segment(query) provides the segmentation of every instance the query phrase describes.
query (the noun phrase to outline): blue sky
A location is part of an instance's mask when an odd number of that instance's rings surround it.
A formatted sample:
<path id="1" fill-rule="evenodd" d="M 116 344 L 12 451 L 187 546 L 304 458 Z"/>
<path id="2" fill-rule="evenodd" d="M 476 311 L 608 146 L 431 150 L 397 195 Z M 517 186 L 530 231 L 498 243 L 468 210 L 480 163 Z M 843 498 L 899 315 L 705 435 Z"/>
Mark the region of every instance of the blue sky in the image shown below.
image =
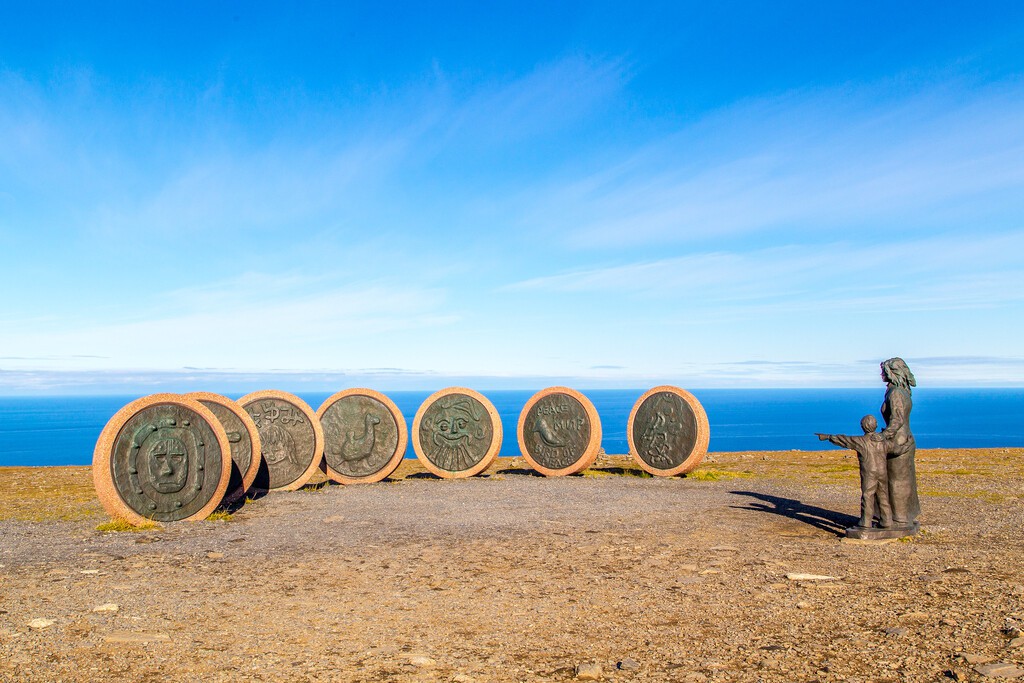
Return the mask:
<path id="1" fill-rule="evenodd" d="M 475 386 L 529 388 L 559 381 L 586 387 L 639 387 L 667 381 L 689 387 L 876 385 L 879 360 L 905 356 L 924 386 L 1024 384 L 1024 5 L 1017 3 L 667 3 L 400 3 L 272 5 L 257 3 L 0 3 L 0 287 L 0 394 L 203 386 L 226 391 L 241 376 L 284 388 L 438 388 L 455 380 Z"/>

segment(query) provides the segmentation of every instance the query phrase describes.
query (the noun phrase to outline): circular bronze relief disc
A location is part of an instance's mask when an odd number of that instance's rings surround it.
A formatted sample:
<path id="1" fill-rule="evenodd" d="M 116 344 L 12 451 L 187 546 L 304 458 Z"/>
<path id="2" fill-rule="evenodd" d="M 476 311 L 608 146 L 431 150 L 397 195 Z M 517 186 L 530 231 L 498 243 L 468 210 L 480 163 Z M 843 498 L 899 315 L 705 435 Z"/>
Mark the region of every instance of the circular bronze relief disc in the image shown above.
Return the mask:
<path id="1" fill-rule="evenodd" d="M 436 475 L 445 478 L 461 478 L 473 476 L 487 469 L 499 455 L 502 439 L 502 425 L 494 405 L 481 394 L 470 389 L 459 387 L 452 387 L 438 391 L 426 399 L 416 413 L 412 430 L 413 444 L 416 455 L 425 468 Z"/>
<path id="2" fill-rule="evenodd" d="M 644 470 L 659 476 L 672 476 L 689 472 L 696 468 L 707 454 L 710 433 L 707 415 L 699 401 L 689 392 L 680 388 L 666 385 L 652 388 L 641 396 L 632 409 L 627 426 L 627 435 L 631 455 Z"/>
<path id="3" fill-rule="evenodd" d="M 389 476 L 398 467 L 405 454 L 408 438 L 406 422 L 394 402 L 383 394 L 366 388 L 355 388 L 339 392 L 326 399 L 316 413 L 322 425 L 324 436 L 324 457 L 320 467 L 331 480 L 345 484 L 377 482 Z"/>
<path id="4" fill-rule="evenodd" d="M 323 432 L 319 421 L 313 411 L 302 399 L 288 392 L 272 390 L 252 392 L 240 398 L 238 402 L 254 421 L 259 433 L 262 458 L 268 470 L 267 489 L 292 491 L 302 487 L 319 467 L 323 451 Z"/>
<path id="5" fill-rule="evenodd" d="M 232 466 L 230 478 L 222 503 L 231 504 L 243 498 L 254 482 L 261 462 L 261 449 L 258 431 L 254 422 L 238 403 L 224 396 L 209 392 L 191 392 L 184 397 L 196 400 L 212 411 L 226 431 L 230 447 Z"/>
<path id="6" fill-rule="evenodd" d="M 153 394 L 131 402 L 115 414 L 101 432 L 95 448 L 92 469 L 95 487 L 101 503 L 111 516 L 135 524 L 205 519 L 221 502 L 230 479 L 231 463 L 230 447 L 226 433 L 214 413 L 197 401 L 173 394 Z"/>
<path id="7" fill-rule="evenodd" d="M 560 476 L 578 473 L 590 467 L 594 462 L 600 449 L 602 434 L 600 419 L 591 401 L 578 391 L 565 387 L 550 387 L 535 394 L 527 402 L 521 412 L 518 423 L 518 439 L 522 455 L 534 469 L 547 476 Z"/>

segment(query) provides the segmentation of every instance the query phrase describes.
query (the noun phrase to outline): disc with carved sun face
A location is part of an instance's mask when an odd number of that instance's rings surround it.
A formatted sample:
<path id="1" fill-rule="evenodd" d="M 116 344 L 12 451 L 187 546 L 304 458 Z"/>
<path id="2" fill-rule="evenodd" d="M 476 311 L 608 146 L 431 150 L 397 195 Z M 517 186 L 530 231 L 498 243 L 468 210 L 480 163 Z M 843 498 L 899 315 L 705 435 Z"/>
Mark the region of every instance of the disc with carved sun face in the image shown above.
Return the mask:
<path id="1" fill-rule="evenodd" d="M 437 392 L 426 399 L 417 412 L 412 430 L 414 450 L 424 467 L 438 476 L 446 478 L 457 478 L 473 476 L 487 469 L 499 454 L 502 438 L 502 425 L 496 409 L 486 397 L 470 389 L 459 387 L 452 387 Z"/>

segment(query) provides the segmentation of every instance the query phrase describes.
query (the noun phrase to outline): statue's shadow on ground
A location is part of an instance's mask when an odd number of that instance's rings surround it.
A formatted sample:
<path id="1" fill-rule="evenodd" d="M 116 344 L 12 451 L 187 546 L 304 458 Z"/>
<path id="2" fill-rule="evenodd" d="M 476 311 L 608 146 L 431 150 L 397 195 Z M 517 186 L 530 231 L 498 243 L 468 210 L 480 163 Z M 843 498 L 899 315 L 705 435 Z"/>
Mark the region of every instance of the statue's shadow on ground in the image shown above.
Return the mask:
<path id="1" fill-rule="evenodd" d="M 824 531 L 840 536 L 846 536 L 846 528 L 857 524 L 858 518 L 850 515 L 803 503 L 799 500 L 749 491 L 730 491 L 733 495 L 747 496 L 756 500 L 745 506 L 734 505 L 729 507 L 742 510 L 751 510 L 773 514 L 804 523 Z"/>

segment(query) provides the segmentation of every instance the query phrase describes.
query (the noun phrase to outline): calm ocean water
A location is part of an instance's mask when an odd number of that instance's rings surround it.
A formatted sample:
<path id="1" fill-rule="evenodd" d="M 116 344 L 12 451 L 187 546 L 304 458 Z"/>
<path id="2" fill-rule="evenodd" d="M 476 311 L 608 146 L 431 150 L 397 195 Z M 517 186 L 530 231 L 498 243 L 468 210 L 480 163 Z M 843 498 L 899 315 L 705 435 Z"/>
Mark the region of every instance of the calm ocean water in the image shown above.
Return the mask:
<path id="1" fill-rule="evenodd" d="M 869 413 L 877 415 L 885 388 L 871 389 L 767 390 L 697 390 L 693 392 L 706 408 L 711 426 L 710 451 L 783 450 L 794 449 L 817 450 L 830 448 L 816 439 L 814 431 L 859 434 L 859 417 Z M 94 444 L 106 421 L 133 396 L 101 396 L 97 397 L 62 397 L 0 398 L 0 466 L 23 465 L 83 465 L 91 463 Z M 920 448 L 1024 447 L 1024 389 L 919 389 L 914 392 L 912 427 Z M 602 419 L 604 449 L 611 454 L 627 454 L 626 424 L 630 410 L 642 390 L 597 390 L 583 392 L 593 401 Z M 501 414 L 505 434 L 501 455 L 518 455 L 515 432 L 519 413 L 532 391 L 483 391 Z M 417 408 L 430 392 L 389 392 L 411 426 Z M 299 393 L 315 409 L 330 395 L 326 393 Z M 410 445 L 406 457 L 414 457 Z"/>

